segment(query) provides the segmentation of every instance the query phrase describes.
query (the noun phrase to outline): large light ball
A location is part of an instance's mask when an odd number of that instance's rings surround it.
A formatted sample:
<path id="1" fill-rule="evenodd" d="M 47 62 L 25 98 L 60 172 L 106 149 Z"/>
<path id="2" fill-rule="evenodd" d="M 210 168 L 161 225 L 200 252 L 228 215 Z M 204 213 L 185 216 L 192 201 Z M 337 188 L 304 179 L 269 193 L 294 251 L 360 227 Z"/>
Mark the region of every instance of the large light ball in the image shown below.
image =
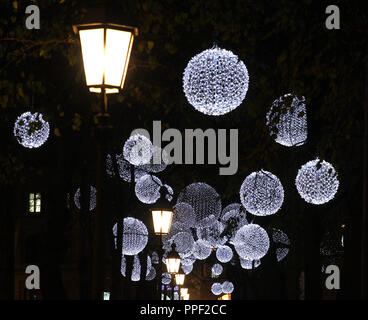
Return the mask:
<path id="1" fill-rule="evenodd" d="M 29 112 L 25 112 L 17 118 L 15 123 L 13 132 L 19 143 L 23 146 L 27 148 L 37 148 L 44 144 L 49 137 L 50 129 L 49 123 L 43 120 L 43 115 L 37 112 L 33 113 Z"/>
<path id="2" fill-rule="evenodd" d="M 225 236 L 222 236 L 222 232 L 224 231 L 225 227 L 220 221 L 214 221 L 216 222 L 212 225 L 207 227 L 201 228 L 197 228 L 197 236 L 198 238 L 203 240 L 205 244 L 211 248 L 216 248 L 226 243 L 227 239 Z"/>
<path id="3" fill-rule="evenodd" d="M 199 260 L 203 260 L 209 257 L 211 253 L 211 248 L 207 246 L 207 245 L 203 240 L 199 239 L 194 243 L 193 250 L 193 254 L 195 258 Z"/>
<path id="4" fill-rule="evenodd" d="M 220 246 L 216 251 L 216 257 L 220 262 L 225 263 L 229 262 L 232 258 L 233 257 L 233 253 L 232 249 L 228 246 Z"/>
<path id="5" fill-rule="evenodd" d="M 191 59 L 188 64 L 184 72 L 183 81 L 184 92 L 189 103 L 197 110 L 207 115 L 212 115 L 216 116 L 225 114 L 235 109 L 241 104 L 247 93 L 249 81 L 249 77 L 247 69 L 243 62 L 235 55 L 230 51 L 218 48 L 214 48 L 202 52 Z"/>
<path id="6" fill-rule="evenodd" d="M 284 198 L 284 189 L 279 179 L 271 173 L 267 171 L 262 170 L 260 171 L 254 172 L 247 176 L 243 182 L 240 189 L 240 198 L 241 202 L 247 211 L 254 215 L 261 216 L 265 216 L 274 214 L 281 208 Z"/>
<path id="7" fill-rule="evenodd" d="M 222 292 L 222 285 L 219 283 L 213 283 L 211 287 L 211 292 L 215 295 L 220 295 Z"/>
<path id="8" fill-rule="evenodd" d="M 148 240 L 148 232 L 147 228 L 143 222 L 137 219 L 130 217 L 128 217 L 123 219 L 123 234 L 122 253 L 125 255 L 135 255 L 142 251 L 146 247 Z"/>
<path id="9" fill-rule="evenodd" d="M 221 199 L 219 195 L 214 188 L 205 183 L 199 182 L 188 185 L 182 190 L 178 196 L 177 203 L 181 203 L 184 202 L 190 204 L 194 210 L 196 218 L 195 223 L 197 227 L 205 227 L 214 224 L 217 219 L 221 213 L 222 206 L 221 203 Z"/>
<path id="10" fill-rule="evenodd" d="M 234 287 L 233 283 L 229 281 L 225 281 L 224 283 L 223 281 L 222 288 L 222 292 L 226 294 L 231 294 L 233 292 L 234 288 Z"/>
<path id="11" fill-rule="evenodd" d="M 153 151 L 153 147 L 151 142 L 148 138 L 140 134 L 136 134 L 128 138 L 124 144 L 123 153 L 124 158 L 132 164 L 136 166 L 144 165 L 149 163 L 151 159 Z"/>
<path id="12" fill-rule="evenodd" d="M 96 197 L 97 191 L 95 187 L 91 186 L 90 185 L 89 203 L 89 211 L 93 211 L 96 207 Z M 81 208 L 80 200 L 81 194 L 80 188 L 78 188 L 74 196 L 74 202 L 77 208 L 80 210 Z"/>
<path id="13" fill-rule="evenodd" d="M 234 246 L 236 251 L 241 258 L 249 260 L 258 260 L 265 256 L 269 249 L 270 245 L 269 238 L 267 232 L 263 228 L 256 224 L 248 224 L 239 229 L 236 235 L 234 240 L 235 244 Z"/>
<path id="14" fill-rule="evenodd" d="M 337 173 L 332 165 L 324 160 L 319 160 L 318 158 L 308 162 L 299 169 L 295 182 L 298 193 L 306 202 L 318 205 L 326 203 L 333 199 L 339 187 L 339 181 L 337 175 Z"/>
<path id="15" fill-rule="evenodd" d="M 217 263 L 213 265 L 211 270 L 213 275 L 217 276 L 221 275 L 222 271 L 223 273 L 223 269 L 222 265 L 221 265 Z"/>
<path id="16" fill-rule="evenodd" d="M 135 188 L 135 193 L 138 199 L 142 202 L 148 204 L 152 204 L 156 202 L 160 197 L 160 189 L 162 185 L 162 184 L 161 180 L 157 177 L 149 174 L 147 174 L 138 179 L 136 183 Z"/>
<path id="17" fill-rule="evenodd" d="M 307 141 L 307 118 L 305 101 L 304 97 L 299 98 L 291 94 L 286 94 L 273 102 L 272 106 L 266 116 L 267 124 L 270 130 L 270 134 L 275 136 L 275 141 L 280 144 L 286 146 L 301 146 Z"/>

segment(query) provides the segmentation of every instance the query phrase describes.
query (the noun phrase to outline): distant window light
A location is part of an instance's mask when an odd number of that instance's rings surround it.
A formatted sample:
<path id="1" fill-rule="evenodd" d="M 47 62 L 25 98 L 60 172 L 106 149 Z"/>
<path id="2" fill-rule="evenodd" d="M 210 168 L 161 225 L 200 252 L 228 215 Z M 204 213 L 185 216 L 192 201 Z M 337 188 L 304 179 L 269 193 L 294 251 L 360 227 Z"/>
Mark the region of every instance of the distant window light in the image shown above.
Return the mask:
<path id="1" fill-rule="evenodd" d="M 103 300 L 110 300 L 110 292 L 103 292 Z"/>
<path id="2" fill-rule="evenodd" d="M 29 196 L 29 213 L 35 214 L 37 213 L 41 213 L 41 194 L 39 193 L 30 193 Z"/>

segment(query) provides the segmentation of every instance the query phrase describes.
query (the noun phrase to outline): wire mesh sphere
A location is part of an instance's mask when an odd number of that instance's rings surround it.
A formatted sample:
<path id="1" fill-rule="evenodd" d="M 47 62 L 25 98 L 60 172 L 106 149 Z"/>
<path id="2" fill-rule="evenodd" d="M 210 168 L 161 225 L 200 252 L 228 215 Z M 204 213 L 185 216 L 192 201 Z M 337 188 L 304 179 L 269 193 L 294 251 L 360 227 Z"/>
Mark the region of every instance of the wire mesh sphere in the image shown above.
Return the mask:
<path id="1" fill-rule="evenodd" d="M 222 292 L 226 294 L 231 294 L 233 292 L 234 288 L 234 287 L 233 283 L 229 281 L 225 281 L 224 283 L 223 281 L 222 288 Z"/>
<path id="2" fill-rule="evenodd" d="M 272 239 L 276 246 L 276 257 L 278 262 L 279 262 L 285 258 L 289 252 L 290 241 L 287 235 L 282 231 L 278 229 L 273 229 L 272 238 Z"/>
<path id="3" fill-rule="evenodd" d="M 174 207 L 173 223 L 177 224 L 184 228 L 185 229 L 196 226 L 195 225 L 196 219 L 196 216 L 193 208 L 190 204 L 183 202 L 178 202 Z"/>
<path id="4" fill-rule="evenodd" d="M 13 132 L 19 144 L 27 148 L 37 148 L 44 144 L 48 138 L 50 131 L 50 127 L 48 122 L 44 121 L 42 114 L 37 112 L 33 113 L 29 112 L 25 112 L 17 118 L 15 123 Z"/>
<path id="5" fill-rule="evenodd" d="M 144 165 L 149 163 L 151 159 L 153 151 L 153 147 L 151 141 L 143 135 L 137 134 L 130 137 L 126 141 L 124 145 L 123 151 L 123 155 L 126 160 L 132 164 L 136 166 Z"/>
<path id="6" fill-rule="evenodd" d="M 225 227 L 220 221 L 214 221 L 216 222 L 212 225 L 207 227 L 201 228 L 197 228 L 197 237 L 202 240 L 203 240 L 205 244 L 211 248 L 216 248 L 226 243 L 227 239 L 226 236 L 223 236 L 222 233 L 224 231 Z"/>
<path id="7" fill-rule="evenodd" d="M 235 244 L 234 246 L 236 251 L 241 258 L 249 260 L 258 260 L 265 256 L 268 251 L 270 244 L 269 238 L 267 232 L 263 228 L 256 224 L 248 224 L 239 229 L 235 237 Z"/>
<path id="8" fill-rule="evenodd" d="M 223 292 L 222 289 L 222 285 L 219 283 L 213 283 L 211 287 L 211 292 L 215 295 L 219 295 Z"/>
<path id="9" fill-rule="evenodd" d="M 245 178 L 240 189 L 240 198 L 241 202 L 247 211 L 254 215 L 261 216 L 265 216 L 274 214 L 281 208 L 284 198 L 284 189 L 279 179 L 271 173 L 267 171 L 261 170 L 262 171 L 253 172 Z"/>
<path id="10" fill-rule="evenodd" d="M 217 263 L 213 265 L 211 270 L 213 275 L 218 276 L 222 274 L 223 270 L 223 269 L 222 265 L 221 265 Z"/>
<path id="11" fill-rule="evenodd" d="M 95 187 L 91 186 L 90 186 L 89 205 L 89 211 L 93 211 L 96 207 L 96 197 L 97 191 Z M 81 208 L 80 200 L 81 194 L 80 188 L 79 187 L 74 195 L 74 202 L 77 208 L 80 210 Z"/>
<path id="12" fill-rule="evenodd" d="M 292 94 L 286 94 L 276 100 L 275 100 L 266 116 L 266 123 L 270 130 L 270 135 L 275 137 L 275 141 L 280 144 L 286 146 L 301 146 L 307 141 L 307 119 L 305 97 L 299 98 Z"/>
<path id="13" fill-rule="evenodd" d="M 148 204 L 152 204 L 156 202 L 160 197 L 160 189 L 162 185 L 162 184 L 161 180 L 157 177 L 149 174 L 147 174 L 138 179 L 136 183 L 135 188 L 135 193 L 138 199 L 142 202 Z"/>
<path id="14" fill-rule="evenodd" d="M 184 202 L 190 204 L 194 210 L 195 216 L 196 217 L 195 224 L 198 227 L 204 227 L 209 226 L 215 223 L 221 213 L 222 206 L 220 197 L 216 190 L 207 184 L 206 183 L 198 182 L 189 185 L 182 190 L 178 196 L 177 203 L 181 203 Z"/>
<path id="15" fill-rule="evenodd" d="M 185 232 L 180 232 L 176 234 L 173 238 L 173 243 L 175 243 L 175 249 L 178 253 L 187 254 L 191 254 L 194 244 L 194 239 L 191 233 L 189 232 L 183 231 Z"/>
<path id="16" fill-rule="evenodd" d="M 152 154 L 151 158 L 149 162 L 138 167 L 143 171 L 156 173 L 164 171 L 169 163 L 168 156 L 167 152 L 163 149 L 154 145 L 152 147 Z"/>
<path id="17" fill-rule="evenodd" d="M 135 182 L 141 177 L 146 174 L 148 173 L 139 167 L 134 166 L 124 159 L 122 154 L 116 154 L 115 157 L 117 171 L 118 171 L 120 178 L 127 182 L 131 182 L 131 171 L 133 166 L 134 168 L 134 178 Z M 110 177 L 114 177 L 115 175 L 115 166 L 113 163 L 113 159 L 112 157 L 109 153 L 106 158 L 106 172 Z"/>
<path id="18" fill-rule="evenodd" d="M 232 258 L 233 257 L 233 253 L 232 249 L 228 246 L 220 246 L 216 251 L 216 257 L 220 262 L 225 263 L 229 262 Z"/>
<path id="19" fill-rule="evenodd" d="M 156 274 L 156 270 L 155 267 L 152 266 L 149 271 L 148 275 L 146 276 L 146 280 L 148 281 L 152 281 L 156 276 L 157 272 Z"/>
<path id="20" fill-rule="evenodd" d="M 211 248 L 206 245 L 206 244 L 203 240 L 199 239 L 194 243 L 193 250 L 193 254 L 195 258 L 199 260 L 203 260 L 209 257 L 211 253 Z"/>
<path id="21" fill-rule="evenodd" d="M 184 273 L 187 275 L 191 273 L 193 269 L 193 264 L 189 264 L 191 265 L 182 265 L 181 267 Z"/>
<path id="22" fill-rule="evenodd" d="M 172 278 L 171 274 L 167 272 L 163 272 L 165 273 L 162 273 L 162 284 L 169 285 L 172 279 Z"/>
<path id="23" fill-rule="evenodd" d="M 308 162 L 299 169 L 295 182 L 298 193 L 306 202 L 318 205 L 326 203 L 333 199 L 339 187 L 339 181 L 337 175 L 337 173 L 331 164 L 323 160 L 317 159 Z"/>
<path id="24" fill-rule="evenodd" d="M 137 219 L 130 217 L 128 217 L 123 219 L 123 236 L 122 253 L 125 255 L 135 255 L 142 251 L 146 247 L 148 240 L 148 232 L 147 228 L 143 222 Z"/>
<path id="25" fill-rule="evenodd" d="M 241 267 L 244 269 L 249 270 L 257 268 L 261 263 L 261 261 L 259 260 L 253 260 L 244 259 L 240 257 L 239 258 Z"/>
<path id="26" fill-rule="evenodd" d="M 218 48 L 203 51 L 192 58 L 185 69 L 183 79 L 184 92 L 189 103 L 197 110 L 207 115 L 219 116 L 227 113 L 235 109 L 241 104 L 245 97 L 248 89 L 249 81 L 249 77 L 247 69 L 244 63 L 235 55 L 230 51 Z"/>

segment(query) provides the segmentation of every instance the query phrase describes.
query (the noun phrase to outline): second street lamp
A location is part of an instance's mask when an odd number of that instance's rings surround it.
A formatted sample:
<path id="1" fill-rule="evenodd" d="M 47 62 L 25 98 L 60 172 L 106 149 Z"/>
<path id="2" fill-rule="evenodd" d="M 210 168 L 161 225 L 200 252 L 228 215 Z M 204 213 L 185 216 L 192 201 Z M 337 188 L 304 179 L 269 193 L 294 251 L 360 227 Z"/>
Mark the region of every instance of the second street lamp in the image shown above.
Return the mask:
<path id="1" fill-rule="evenodd" d="M 172 243 L 172 248 L 170 252 L 168 254 L 165 260 L 166 260 L 166 264 L 168 273 L 173 274 L 175 274 L 179 272 L 180 267 L 181 259 L 178 253 L 176 252 L 174 243 Z"/>

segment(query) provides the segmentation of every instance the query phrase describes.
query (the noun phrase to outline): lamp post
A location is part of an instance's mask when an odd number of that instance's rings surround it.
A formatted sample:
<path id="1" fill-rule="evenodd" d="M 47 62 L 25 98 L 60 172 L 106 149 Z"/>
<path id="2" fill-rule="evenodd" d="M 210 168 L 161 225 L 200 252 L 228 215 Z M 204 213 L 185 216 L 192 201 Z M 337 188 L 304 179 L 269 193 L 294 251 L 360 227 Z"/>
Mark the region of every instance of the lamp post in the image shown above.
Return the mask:
<path id="1" fill-rule="evenodd" d="M 79 35 L 85 75 L 86 80 L 86 84 L 90 92 L 101 94 L 103 101 L 103 110 L 97 115 L 98 121 L 98 125 L 95 129 L 93 134 L 97 137 L 96 150 L 96 176 L 97 198 L 96 212 L 94 216 L 93 249 L 92 292 L 91 299 L 102 299 L 103 285 L 103 239 L 102 235 L 104 222 L 102 213 L 103 201 L 104 172 L 108 141 L 107 135 L 111 133 L 112 127 L 109 120 L 110 116 L 108 112 L 107 94 L 119 93 L 124 86 L 131 52 L 134 39 L 138 34 L 137 28 L 115 24 L 94 22 L 92 23 L 82 24 L 73 26 L 74 32 Z M 118 220 L 118 236 L 121 234 L 121 228 Z M 118 237 L 118 252 L 121 254 L 120 242 Z"/>
<path id="2" fill-rule="evenodd" d="M 172 222 L 173 216 L 173 210 L 171 209 L 171 205 L 165 196 L 166 196 L 164 188 L 160 188 L 160 197 L 154 206 L 150 209 L 152 216 L 154 233 L 160 237 L 160 245 L 158 255 L 159 253 L 159 267 L 158 286 L 158 290 L 159 300 L 161 300 L 161 288 L 162 284 L 163 264 L 163 260 L 162 262 L 164 252 L 163 248 L 163 238 L 162 240 L 163 235 L 169 234 Z"/>

